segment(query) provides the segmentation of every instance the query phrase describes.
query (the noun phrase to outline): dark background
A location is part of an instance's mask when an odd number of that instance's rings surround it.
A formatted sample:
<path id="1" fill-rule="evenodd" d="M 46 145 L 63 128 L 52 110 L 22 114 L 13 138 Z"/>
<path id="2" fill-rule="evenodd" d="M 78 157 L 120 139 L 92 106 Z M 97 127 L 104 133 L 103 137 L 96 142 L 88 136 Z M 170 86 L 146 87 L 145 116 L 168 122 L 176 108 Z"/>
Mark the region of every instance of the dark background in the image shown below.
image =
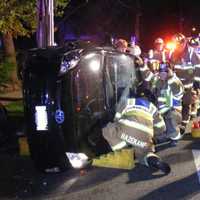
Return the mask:
<path id="1" fill-rule="evenodd" d="M 154 39 L 159 36 L 165 39 L 170 38 L 172 34 L 180 31 L 187 35 L 190 35 L 192 27 L 200 28 L 200 1 L 194 0 L 138 0 L 140 7 L 139 8 L 136 0 L 87 0 L 89 1 L 81 0 L 75 0 L 77 1 L 72 1 L 66 10 L 64 20 L 59 24 L 61 35 L 65 37 L 66 39 L 73 35 L 79 36 L 88 35 L 96 35 L 101 36 L 105 33 L 111 34 L 117 37 L 122 37 L 130 41 L 130 35 L 134 35 L 135 29 L 134 25 L 136 13 L 139 11 L 141 13 L 140 22 L 140 45 L 145 48 L 151 47 Z"/>
<path id="2" fill-rule="evenodd" d="M 65 40 L 81 39 L 90 40 L 90 39 L 97 40 L 103 40 L 106 34 L 112 35 L 116 37 L 121 37 L 129 41 L 131 36 L 135 34 L 135 19 L 138 12 L 141 14 L 140 19 L 140 25 L 139 27 L 140 37 L 138 42 L 144 51 L 151 48 L 156 37 L 161 37 L 167 40 L 175 33 L 181 32 L 190 37 L 192 28 L 195 27 L 200 32 L 200 0 L 71 0 L 68 6 L 65 10 L 64 16 L 61 18 L 56 18 L 55 24 L 58 29 L 55 35 L 56 41 L 59 45 L 63 44 Z M 19 48 L 21 48 L 24 44 L 27 47 L 36 47 L 35 35 L 31 43 L 26 42 L 24 43 L 18 42 Z"/>

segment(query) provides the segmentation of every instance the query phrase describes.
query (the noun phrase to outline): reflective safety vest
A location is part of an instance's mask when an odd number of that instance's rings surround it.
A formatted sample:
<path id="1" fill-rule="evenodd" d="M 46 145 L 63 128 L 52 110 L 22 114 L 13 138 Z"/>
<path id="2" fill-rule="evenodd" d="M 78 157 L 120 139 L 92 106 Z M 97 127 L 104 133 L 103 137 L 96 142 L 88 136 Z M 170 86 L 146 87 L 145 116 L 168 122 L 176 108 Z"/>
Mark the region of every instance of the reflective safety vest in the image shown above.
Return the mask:
<path id="1" fill-rule="evenodd" d="M 179 77 L 183 84 L 185 89 L 189 89 L 193 87 L 194 80 L 195 81 L 200 82 L 200 59 L 192 47 L 187 47 L 186 51 L 185 51 L 180 59 L 174 61 L 173 58 L 173 53 L 172 56 L 172 62 L 174 65 L 174 70 L 177 76 Z"/>
<path id="2" fill-rule="evenodd" d="M 158 94 L 156 94 L 158 105 L 158 109 L 161 114 L 163 114 L 173 108 L 174 109 L 180 112 L 182 111 L 182 99 L 184 92 L 184 87 L 181 81 L 177 78 L 176 74 L 173 74 L 173 76 L 167 80 L 164 84 L 160 84 L 160 81 L 157 82 L 156 87 L 157 91 L 155 92 Z"/>
<path id="3" fill-rule="evenodd" d="M 133 133 L 140 136 L 145 135 L 149 135 L 150 138 L 154 137 L 154 134 L 160 134 L 164 132 L 166 127 L 165 128 L 165 123 L 163 119 L 155 105 L 143 98 L 128 98 L 127 103 L 121 113 L 116 113 L 115 119 L 117 119 L 120 124 L 126 127 L 127 127 L 131 128 Z"/>
<path id="4" fill-rule="evenodd" d="M 173 76 L 169 78 L 166 82 L 161 82 L 159 77 L 157 73 L 152 73 L 149 69 L 147 65 L 142 66 L 144 67 L 140 67 L 140 69 L 143 79 L 147 84 L 148 89 L 152 91 L 157 99 L 159 113 L 163 114 L 172 108 L 173 108 L 181 112 L 182 108 L 182 99 L 184 92 L 184 87 L 182 83 L 175 73 L 173 73 Z"/>
<path id="5" fill-rule="evenodd" d="M 165 62 L 169 60 L 169 52 L 165 49 L 161 50 L 163 51 L 151 50 L 148 52 L 152 51 L 152 55 L 149 55 L 149 60 L 150 62 L 154 60 L 156 61 L 157 60 L 159 62 Z"/>

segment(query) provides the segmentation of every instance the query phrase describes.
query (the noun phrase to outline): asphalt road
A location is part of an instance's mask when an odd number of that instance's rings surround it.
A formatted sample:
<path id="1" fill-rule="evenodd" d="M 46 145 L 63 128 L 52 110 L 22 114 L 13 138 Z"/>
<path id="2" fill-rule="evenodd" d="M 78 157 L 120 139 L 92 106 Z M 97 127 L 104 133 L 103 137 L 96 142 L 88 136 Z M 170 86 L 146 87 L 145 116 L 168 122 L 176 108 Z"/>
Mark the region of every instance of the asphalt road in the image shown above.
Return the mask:
<path id="1" fill-rule="evenodd" d="M 0 200 L 12 199 L 55 200 L 103 200 L 139 200 L 156 200 L 187 199 L 200 200 L 200 185 L 192 151 L 196 150 L 198 160 L 200 157 L 200 139 L 194 139 L 188 134 L 182 141 L 180 141 L 177 147 L 166 148 L 160 148 L 159 153 L 160 156 L 171 165 L 172 170 L 170 174 L 165 176 L 158 172 L 153 172 L 144 166 L 138 165 L 132 170 L 122 170 L 103 168 L 92 168 L 82 171 L 70 170 L 64 173 L 47 175 L 39 173 L 34 169 L 32 161 L 27 157 L 19 157 L 18 155 L 11 152 L 6 154 L 0 154 Z"/>

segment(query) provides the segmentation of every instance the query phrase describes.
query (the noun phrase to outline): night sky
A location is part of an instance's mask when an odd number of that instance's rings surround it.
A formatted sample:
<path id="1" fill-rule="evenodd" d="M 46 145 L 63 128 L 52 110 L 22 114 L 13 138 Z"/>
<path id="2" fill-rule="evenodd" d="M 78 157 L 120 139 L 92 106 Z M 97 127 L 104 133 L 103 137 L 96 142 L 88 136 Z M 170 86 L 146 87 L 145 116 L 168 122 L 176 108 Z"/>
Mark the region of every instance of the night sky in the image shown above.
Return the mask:
<path id="1" fill-rule="evenodd" d="M 184 34 L 188 36 L 191 35 L 191 29 L 195 26 L 200 33 L 200 0 L 71 0 L 70 3 L 66 9 L 63 18 L 55 18 L 55 24 L 58 28 L 59 31 L 55 33 L 56 41 L 59 45 L 62 45 L 65 39 L 70 39 L 71 36 L 78 38 L 82 36 L 95 36 L 98 38 L 103 39 L 106 33 L 117 37 L 121 37 L 129 41 L 131 36 L 135 34 L 135 18 L 137 11 L 137 1 L 140 1 L 140 11 L 141 15 L 140 20 L 140 39 L 139 43 L 143 50 L 145 51 L 151 48 L 156 37 L 162 37 L 166 40 L 171 37 L 175 33 L 180 32 L 181 28 Z M 34 35 L 32 40 L 24 38 L 22 39 L 18 38 L 16 42 L 18 48 L 29 48 L 36 47 L 36 40 Z"/>
<path id="2" fill-rule="evenodd" d="M 78 36 L 83 35 L 96 35 L 101 36 L 105 33 L 111 34 L 117 37 L 122 37 L 129 40 L 131 35 L 134 35 L 135 16 L 137 11 L 137 5 L 136 0 L 89 0 L 86 4 L 86 0 L 72 0 L 65 12 L 65 24 L 60 26 L 61 37 L 65 36 L 71 32 Z M 140 4 L 140 11 L 141 15 L 140 20 L 140 45 L 145 49 L 150 48 L 155 38 L 160 36 L 166 39 L 170 37 L 173 34 L 182 30 L 184 34 L 189 35 L 193 26 L 200 30 L 200 1 L 196 0 L 139 0 Z"/>

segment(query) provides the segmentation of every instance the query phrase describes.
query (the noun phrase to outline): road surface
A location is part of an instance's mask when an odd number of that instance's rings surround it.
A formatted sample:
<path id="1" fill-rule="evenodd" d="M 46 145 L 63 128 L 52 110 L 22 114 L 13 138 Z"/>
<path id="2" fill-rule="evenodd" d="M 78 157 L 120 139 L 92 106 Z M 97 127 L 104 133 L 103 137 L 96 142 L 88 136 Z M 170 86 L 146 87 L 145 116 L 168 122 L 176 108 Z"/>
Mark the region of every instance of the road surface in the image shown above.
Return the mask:
<path id="1" fill-rule="evenodd" d="M 122 170 L 103 168 L 91 168 L 84 171 L 74 170 L 70 170 L 64 173 L 50 175 L 42 174 L 36 171 L 30 158 L 26 157 L 20 157 L 16 154 L 9 153 L 5 154 L 0 154 L 1 163 L 0 168 L 0 200 L 13 199 L 54 200 L 64 200 L 66 199 L 73 200 L 148 200 L 191 199 L 196 200 L 200 200 L 200 177 L 197 169 L 200 169 L 200 139 L 193 139 L 190 135 L 186 135 L 182 141 L 180 141 L 177 147 L 165 148 L 160 148 L 159 153 L 160 156 L 171 165 L 172 170 L 170 174 L 165 176 L 158 172 L 153 172 L 144 166 L 138 165 L 132 170 Z"/>

